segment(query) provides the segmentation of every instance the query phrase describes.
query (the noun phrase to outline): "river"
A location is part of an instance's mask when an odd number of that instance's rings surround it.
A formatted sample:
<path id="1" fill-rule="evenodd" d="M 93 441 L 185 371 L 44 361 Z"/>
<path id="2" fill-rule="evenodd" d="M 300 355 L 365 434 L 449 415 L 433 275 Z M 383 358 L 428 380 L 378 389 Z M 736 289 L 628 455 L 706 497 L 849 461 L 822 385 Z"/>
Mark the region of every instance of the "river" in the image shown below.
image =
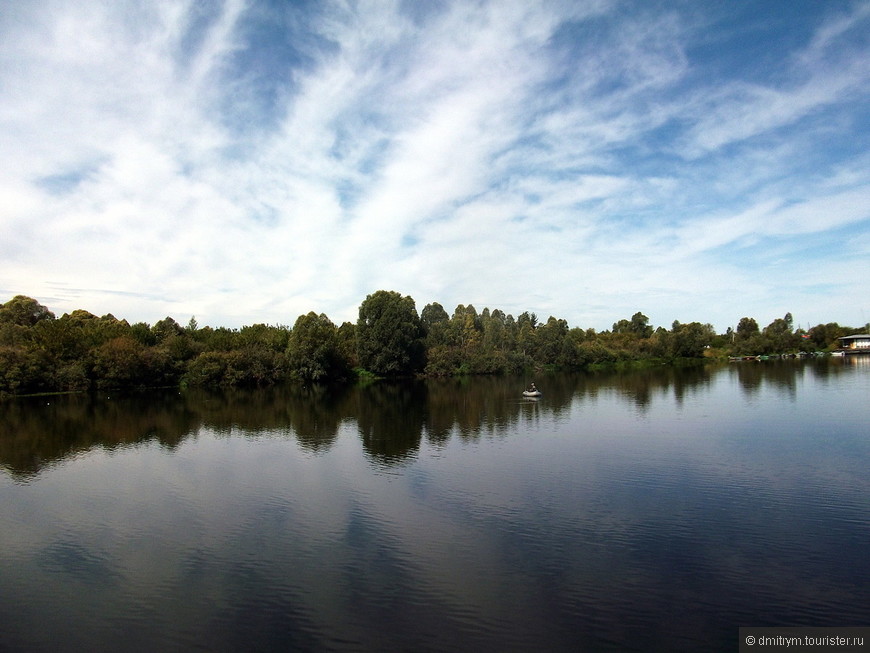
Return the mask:
<path id="1" fill-rule="evenodd" d="M 5 651 L 663 651 L 736 650 L 739 625 L 867 626 L 870 600 L 870 356 L 802 361 L 745 362 L 706 367 L 593 374 L 384 383 L 335 391 L 313 387 L 215 393 L 184 391 L 21 398 L 0 402 L 0 648 Z M 533 379 L 544 396 L 528 401 L 520 393 Z"/>

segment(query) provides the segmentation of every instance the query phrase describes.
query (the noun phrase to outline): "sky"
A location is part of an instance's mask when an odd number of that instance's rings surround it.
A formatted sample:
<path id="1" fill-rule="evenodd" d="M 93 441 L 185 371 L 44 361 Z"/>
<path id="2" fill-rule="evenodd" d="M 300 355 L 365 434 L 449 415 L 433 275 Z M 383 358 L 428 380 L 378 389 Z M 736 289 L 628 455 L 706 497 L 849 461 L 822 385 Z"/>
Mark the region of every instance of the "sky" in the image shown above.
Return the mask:
<path id="1" fill-rule="evenodd" d="M 59 315 L 78 309 L 152 324 L 164 317 L 234 328 L 257 323 L 292 325 L 301 313 L 325 313 L 336 323 L 355 320 L 364 297 L 382 288 L 413 297 L 418 310 L 437 301 L 450 313 L 459 304 L 567 319 L 569 325 L 601 330 L 641 310 L 655 327 L 675 321 L 712 323 L 721 333 L 747 315 L 763 326 L 790 311 L 797 327 L 829 322 L 861 327 L 870 314 L 870 1 L 762 0 L 395 1 L 93 0 L 0 1 L 0 303 L 20 293 L 33 297 Z"/>

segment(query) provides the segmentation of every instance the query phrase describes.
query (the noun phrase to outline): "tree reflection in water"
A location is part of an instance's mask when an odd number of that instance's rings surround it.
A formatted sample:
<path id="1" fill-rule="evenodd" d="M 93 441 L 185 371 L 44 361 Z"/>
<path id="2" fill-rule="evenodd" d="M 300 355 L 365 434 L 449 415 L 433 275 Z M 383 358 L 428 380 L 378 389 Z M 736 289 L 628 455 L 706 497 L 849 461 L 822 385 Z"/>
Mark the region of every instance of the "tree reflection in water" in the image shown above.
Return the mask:
<path id="1" fill-rule="evenodd" d="M 681 402 L 687 397 L 705 390 L 721 365 L 577 374 L 546 374 L 534 377 L 474 377 L 375 383 L 358 387 L 291 386 L 250 390 L 202 391 L 158 391 L 126 395 L 67 395 L 10 399 L 0 403 L 0 464 L 16 481 L 25 482 L 47 467 L 97 447 L 107 450 L 153 441 L 171 449 L 205 428 L 222 438 L 232 436 L 294 438 L 302 448 L 316 455 L 328 451 L 337 439 L 342 423 L 354 424 L 367 457 L 381 467 L 400 464 L 417 454 L 424 438 L 433 447 L 443 447 L 453 436 L 466 440 L 507 434 L 524 420 L 534 420 L 543 413 L 558 419 L 576 405 L 594 401 L 602 394 L 616 393 L 638 412 L 648 412 L 657 400 Z M 805 371 L 825 380 L 841 373 L 849 367 L 843 360 L 745 362 L 729 364 L 726 374 L 735 376 L 748 398 L 767 386 L 793 397 Z M 520 391 L 533 379 L 544 393 L 541 402 L 523 401 Z"/>

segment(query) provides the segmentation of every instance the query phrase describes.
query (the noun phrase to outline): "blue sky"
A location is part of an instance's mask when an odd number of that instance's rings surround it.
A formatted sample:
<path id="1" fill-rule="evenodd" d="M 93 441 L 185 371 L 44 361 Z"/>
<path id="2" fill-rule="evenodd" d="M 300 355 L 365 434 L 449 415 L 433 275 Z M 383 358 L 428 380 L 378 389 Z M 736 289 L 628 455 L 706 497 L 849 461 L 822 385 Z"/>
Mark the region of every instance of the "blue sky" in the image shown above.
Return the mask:
<path id="1" fill-rule="evenodd" d="M 201 325 L 290 324 L 307 311 L 325 312 L 335 323 L 353 319 L 364 296 L 379 289 L 399 290 L 422 306 L 437 300 L 450 312 L 459 303 L 568 319 L 569 325 L 602 329 L 641 310 L 655 326 L 698 320 L 723 331 L 748 315 L 763 325 L 790 311 L 799 326 L 831 321 L 860 327 L 870 319 L 866 285 L 870 268 L 870 1 L 589 1 L 271 2 L 258 1 L 28 2 L 1 0 L 0 5 L 0 302 L 20 293 L 35 297 L 59 315 L 77 308 L 152 323 L 169 314 L 183 323 L 194 314 Z"/>

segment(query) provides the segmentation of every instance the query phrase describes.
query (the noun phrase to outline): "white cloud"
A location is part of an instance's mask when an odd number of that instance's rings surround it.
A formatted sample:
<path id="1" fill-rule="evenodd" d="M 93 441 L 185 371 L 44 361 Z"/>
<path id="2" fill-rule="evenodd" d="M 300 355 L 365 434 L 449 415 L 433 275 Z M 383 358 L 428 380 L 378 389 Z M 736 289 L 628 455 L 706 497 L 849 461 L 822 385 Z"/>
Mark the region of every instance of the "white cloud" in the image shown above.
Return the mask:
<path id="1" fill-rule="evenodd" d="M 855 11 L 849 15 L 839 15 L 819 27 L 810 43 L 803 49 L 792 53 L 784 52 L 781 58 L 782 70 L 766 85 L 739 80 L 702 90 L 690 108 L 698 120 L 688 134 L 690 156 L 696 156 L 777 129 L 792 126 L 797 122 L 831 105 L 865 96 L 870 74 L 870 50 L 862 40 L 857 45 L 845 40 L 852 30 L 866 30 L 870 21 L 869 4 L 855 4 Z"/>
<path id="2" fill-rule="evenodd" d="M 750 251 L 760 242 L 780 243 L 787 263 L 809 239 L 850 225 L 866 235 L 868 180 L 861 109 L 867 98 L 868 56 L 859 34 L 869 17 L 866 3 L 816 22 L 805 47 L 783 52 L 781 67 L 765 79 L 707 79 L 692 55 L 697 26 L 676 9 L 664 11 L 609 3 L 449 3 L 418 15 L 403 14 L 401 3 L 321 3 L 305 11 L 234 0 L 212 5 L 184 1 L 54 4 L 18 10 L 0 21 L 0 290 L 56 299 L 55 312 L 80 308 L 143 320 L 196 314 L 201 324 L 292 323 L 300 312 L 326 312 L 335 321 L 351 319 L 364 295 L 384 287 L 412 294 L 418 302 L 464 303 L 567 317 L 573 325 L 603 327 L 640 309 L 666 326 L 674 319 L 707 319 L 724 328 L 788 288 L 769 261 L 727 260 L 722 250 Z M 251 26 L 270 11 L 286 11 L 284 38 L 298 49 L 298 60 L 275 61 L 268 115 L 254 99 L 263 87 L 239 65 L 261 35 Z M 820 272 L 801 276 L 794 300 L 812 309 L 811 287 L 831 278 Z M 856 258 L 823 262 L 845 275 L 860 268 Z M 747 299 L 744 309 L 723 307 L 722 293 Z M 841 315 L 818 316 L 847 322 L 855 310 L 844 304 Z"/>

